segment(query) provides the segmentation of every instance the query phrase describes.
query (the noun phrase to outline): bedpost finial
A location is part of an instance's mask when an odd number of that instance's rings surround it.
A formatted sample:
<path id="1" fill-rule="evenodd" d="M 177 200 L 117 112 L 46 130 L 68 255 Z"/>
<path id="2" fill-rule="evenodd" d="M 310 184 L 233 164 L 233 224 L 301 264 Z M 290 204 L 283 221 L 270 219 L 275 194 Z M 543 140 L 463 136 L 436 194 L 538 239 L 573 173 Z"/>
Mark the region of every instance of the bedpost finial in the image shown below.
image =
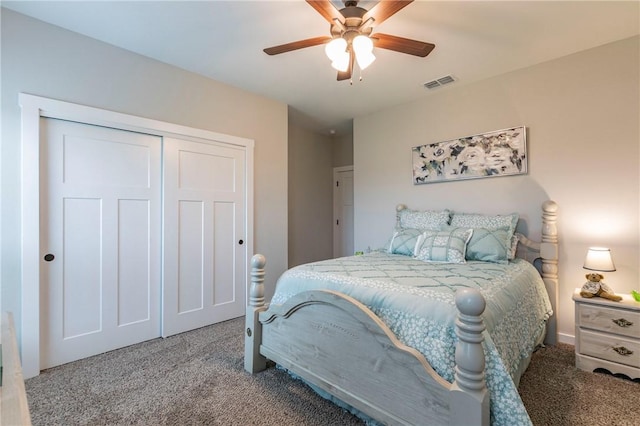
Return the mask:
<path id="1" fill-rule="evenodd" d="M 266 264 L 266 257 L 260 254 L 255 254 L 251 259 L 251 267 L 254 268 L 258 269 L 262 269 L 264 268 Z"/>
<path id="2" fill-rule="evenodd" d="M 396 211 L 399 212 L 408 208 L 407 207 L 405 204 L 398 204 L 396 207 Z"/>
<path id="3" fill-rule="evenodd" d="M 473 316 L 480 316 L 484 312 L 486 305 L 485 299 L 477 289 L 465 288 L 456 292 L 455 302 L 458 309 L 462 314 Z"/>
<path id="4" fill-rule="evenodd" d="M 552 200 L 547 200 L 542 204 L 542 208 L 544 212 L 549 213 L 557 213 L 558 209 L 558 206 L 556 202 Z"/>
<path id="5" fill-rule="evenodd" d="M 264 267 L 266 263 L 266 257 L 260 254 L 255 254 L 251 260 L 251 284 L 249 290 L 249 306 L 254 307 L 260 307 L 265 305 L 264 297 L 264 286 L 265 272 Z"/>

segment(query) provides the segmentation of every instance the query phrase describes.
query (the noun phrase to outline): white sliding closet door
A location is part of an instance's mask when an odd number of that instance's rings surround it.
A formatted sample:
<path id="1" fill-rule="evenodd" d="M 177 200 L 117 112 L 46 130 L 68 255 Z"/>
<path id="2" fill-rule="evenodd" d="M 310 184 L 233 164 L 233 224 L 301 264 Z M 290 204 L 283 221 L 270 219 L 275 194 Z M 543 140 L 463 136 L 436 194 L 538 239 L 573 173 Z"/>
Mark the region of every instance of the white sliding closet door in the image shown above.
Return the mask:
<path id="1" fill-rule="evenodd" d="M 41 358 L 40 368 L 44 369 L 160 336 L 160 296 L 161 184 L 160 173 L 161 137 L 53 119 L 41 118 L 42 181 L 41 200 Z"/>
<path id="2" fill-rule="evenodd" d="M 163 167 L 164 187 L 163 320 L 162 336 L 167 336 L 244 315 L 246 295 L 247 272 L 246 255 L 246 148 L 212 143 L 178 139 L 166 137 L 164 141 L 164 162 Z"/>

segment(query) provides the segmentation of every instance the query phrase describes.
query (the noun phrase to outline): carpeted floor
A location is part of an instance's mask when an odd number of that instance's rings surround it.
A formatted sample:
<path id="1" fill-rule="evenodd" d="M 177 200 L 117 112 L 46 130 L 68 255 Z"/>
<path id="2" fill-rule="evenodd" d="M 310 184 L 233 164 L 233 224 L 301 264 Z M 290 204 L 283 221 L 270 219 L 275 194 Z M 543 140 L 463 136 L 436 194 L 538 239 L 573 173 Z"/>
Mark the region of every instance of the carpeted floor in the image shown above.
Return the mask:
<path id="1" fill-rule="evenodd" d="M 157 339 L 47 370 L 39 376 L 25 381 L 33 423 L 37 425 L 359 425 L 359 420 L 318 396 L 303 384 L 274 367 L 253 377 L 243 370 L 243 335 L 244 319 L 240 318 L 164 339 Z M 520 384 L 522 398 L 535 425 L 640 425 L 640 383 L 607 375 L 578 371 L 573 366 L 573 346 L 559 345 L 552 348 L 543 348 L 536 353 Z"/>
<path id="2" fill-rule="evenodd" d="M 630 380 L 626 378 L 619 378 L 605 372 L 587 372 L 576 369 L 574 347 L 566 344 L 560 344 L 554 347 L 541 348 L 534 354 L 530 365 L 522 377 L 519 387 L 520 394 L 534 425 L 547 426 L 574 425 L 605 426 L 640 425 L 640 380 Z"/>

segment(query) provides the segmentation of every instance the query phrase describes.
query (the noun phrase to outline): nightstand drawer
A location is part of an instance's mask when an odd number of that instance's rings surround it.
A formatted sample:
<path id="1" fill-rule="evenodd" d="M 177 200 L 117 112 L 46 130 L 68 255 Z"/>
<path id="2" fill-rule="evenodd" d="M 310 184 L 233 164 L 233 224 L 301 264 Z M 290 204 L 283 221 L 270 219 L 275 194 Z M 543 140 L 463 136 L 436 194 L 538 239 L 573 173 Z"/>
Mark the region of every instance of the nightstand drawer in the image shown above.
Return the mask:
<path id="1" fill-rule="evenodd" d="M 613 336 L 582 329 L 579 338 L 579 343 L 580 353 L 594 357 L 638 368 L 640 367 L 640 341 Z"/>
<path id="2" fill-rule="evenodd" d="M 579 325 L 580 327 L 603 331 L 636 338 L 640 336 L 640 312 L 620 309 L 609 308 L 602 306 L 591 305 L 579 303 L 577 304 Z"/>

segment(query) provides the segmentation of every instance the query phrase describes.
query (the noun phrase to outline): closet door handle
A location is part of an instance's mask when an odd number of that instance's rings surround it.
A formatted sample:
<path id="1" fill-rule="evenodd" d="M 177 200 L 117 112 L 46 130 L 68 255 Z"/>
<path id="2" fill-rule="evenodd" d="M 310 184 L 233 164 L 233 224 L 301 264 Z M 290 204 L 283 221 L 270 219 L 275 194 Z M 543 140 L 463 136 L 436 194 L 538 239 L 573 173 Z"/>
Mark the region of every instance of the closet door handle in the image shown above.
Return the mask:
<path id="1" fill-rule="evenodd" d="M 55 258 L 55 256 L 53 254 L 49 253 L 45 255 L 44 258 L 45 261 L 50 262 L 54 260 Z"/>
<path id="2" fill-rule="evenodd" d="M 244 242 L 241 238 L 238 243 L 240 244 L 238 245 L 242 245 Z"/>

